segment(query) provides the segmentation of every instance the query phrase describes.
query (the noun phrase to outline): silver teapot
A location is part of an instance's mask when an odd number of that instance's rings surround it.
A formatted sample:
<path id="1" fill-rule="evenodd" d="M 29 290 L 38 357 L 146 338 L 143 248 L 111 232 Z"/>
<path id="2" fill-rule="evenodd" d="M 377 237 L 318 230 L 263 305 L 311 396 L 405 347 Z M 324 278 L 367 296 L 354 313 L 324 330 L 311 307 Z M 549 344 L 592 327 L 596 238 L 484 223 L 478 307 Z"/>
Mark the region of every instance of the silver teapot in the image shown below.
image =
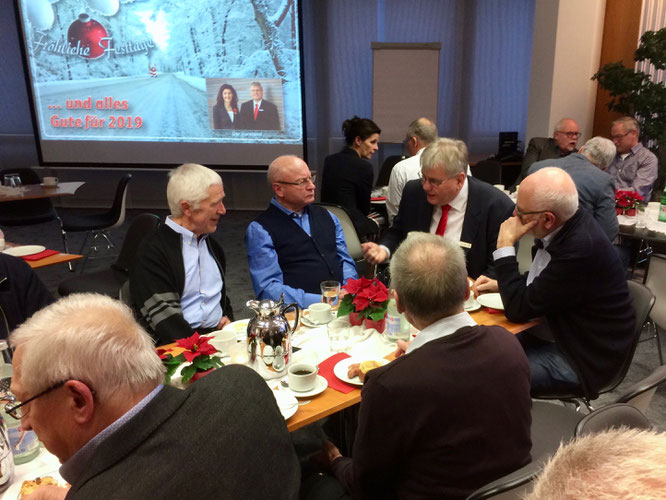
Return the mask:
<path id="1" fill-rule="evenodd" d="M 270 299 L 262 300 L 251 300 L 246 303 L 247 307 L 253 309 L 256 316 L 249 321 L 247 329 L 247 338 L 250 361 L 253 365 L 258 356 L 270 371 L 280 372 L 285 370 L 290 360 L 292 352 L 291 345 L 291 338 L 299 323 L 299 309 L 296 303 L 284 305 L 284 295 L 282 294 L 278 303 Z M 296 314 L 294 322 L 291 328 L 285 315 L 286 311 L 293 308 Z"/>

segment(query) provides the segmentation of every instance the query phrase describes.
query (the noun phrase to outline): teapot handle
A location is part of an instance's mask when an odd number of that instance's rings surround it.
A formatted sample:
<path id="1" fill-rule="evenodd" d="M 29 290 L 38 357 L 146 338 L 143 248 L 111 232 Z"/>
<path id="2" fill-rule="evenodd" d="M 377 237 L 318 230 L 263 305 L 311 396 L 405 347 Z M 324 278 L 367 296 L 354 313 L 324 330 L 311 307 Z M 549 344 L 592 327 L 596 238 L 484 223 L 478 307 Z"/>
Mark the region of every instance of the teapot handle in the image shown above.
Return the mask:
<path id="1" fill-rule="evenodd" d="M 295 320 L 292 328 L 290 333 L 293 334 L 298 326 L 299 322 L 299 318 L 300 310 L 296 302 L 295 302 L 285 306 L 280 309 L 280 314 L 283 315 L 288 310 L 292 308 L 296 309 L 295 310 Z M 288 324 L 288 319 L 287 322 Z"/>

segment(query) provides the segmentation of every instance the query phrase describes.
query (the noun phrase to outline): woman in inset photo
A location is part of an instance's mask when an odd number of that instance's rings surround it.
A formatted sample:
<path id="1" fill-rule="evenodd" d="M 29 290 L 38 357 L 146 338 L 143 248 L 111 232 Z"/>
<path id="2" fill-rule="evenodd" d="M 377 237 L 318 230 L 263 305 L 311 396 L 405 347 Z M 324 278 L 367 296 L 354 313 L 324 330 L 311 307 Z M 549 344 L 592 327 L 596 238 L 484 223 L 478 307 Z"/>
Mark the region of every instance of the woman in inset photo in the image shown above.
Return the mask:
<path id="1" fill-rule="evenodd" d="M 223 84 L 218 91 L 217 102 L 213 108 L 213 115 L 214 129 L 232 129 L 236 128 L 237 119 L 239 115 L 238 100 L 237 94 L 233 86 L 227 84 Z"/>

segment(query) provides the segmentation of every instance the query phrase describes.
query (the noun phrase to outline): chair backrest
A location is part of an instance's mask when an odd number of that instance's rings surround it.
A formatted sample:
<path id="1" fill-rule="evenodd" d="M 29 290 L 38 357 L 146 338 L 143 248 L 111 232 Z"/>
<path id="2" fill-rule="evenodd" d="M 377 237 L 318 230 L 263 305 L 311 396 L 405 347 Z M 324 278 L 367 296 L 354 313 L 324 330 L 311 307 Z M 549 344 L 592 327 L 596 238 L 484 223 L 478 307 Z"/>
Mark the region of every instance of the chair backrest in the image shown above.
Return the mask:
<path id="1" fill-rule="evenodd" d="M 128 186 L 128 184 L 132 177 L 132 174 L 125 174 L 120 180 L 117 186 L 113 204 L 111 210 L 115 223 L 107 229 L 112 229 L 120 226 L 125 222 L 126 208 L 126 201 Z"/>
<path id="2" fill-rule="evenodd" d="M 145 213 L 139 215 L 132 220 L 129 226 L 126 234 L 118 257 L 113 266 L 114 268 L 129 272 L 129 268 L 135 257 L 140 244 L 146 236 L 154 231 L 160 225 L 160 218 L 153 214 Z"/>
<path id="3" fill-rule="evenodd" d="M 501 183 L 501 174 L 502 166 L 500 162 L 495 160 L 485 159 L 487 160 L 481 160 L 471 167 L 472 176 L 478 179 L 493 185 Z"/>
<path id="4" fill-rule="evenodd" d="M 130 287 L 130 283 L 129 279 L 123 283 L 119 289 L 119 301 L 132 308 L 131 293 Z"/>
<path id="5" fill-rule="evenodd" d="M 467 497 L 466 500 L 481 500 L 491 498 L 498 500 L 519 500 L 532 490 L 532 480 L 541 472 L 541 466 L 532 462 L 518 470 L 502 477 L 476 490 Z"/>
<path id="6" fill-rule="evenodd" d="M 649 259 L 646 274 L 645 285 L 655 294 L 655 303 L 650 315 L 653 321 L 663 328 L 666 328 L 666 255 L 652 253 Z"/>
<path id="7" fill-rule="evenodd" d="M 0 224 L 5 225 L 21 225 L 39 223 L 57 219 L 57 214 L 50 199 L 48 198 L 40 198 L 38 199 L 24 200 L 2 203 L 2 215 L 0 215 Z M 18 174 L 23 185 L 38 184 L 42 181 L 38 175 L 32 168 L 26 167 L 24 168 L 12 168 L 0 170 L 0 179 L 3 179 L 5 174 Z"/>
<path id="8" fill-rule="evenodd" d="M 387 186 L 389 182 L 391 173 L 394 166 L 405 157 L 400 155 L 391 155 L 386 158 L 382 164 L 381 168 L 379 172 L 375 186 Z"/>
<path id="9" fill-rule="evenodd" d="M 637 408 L 644 413 L 647 413 L 652 399 L 657 389 L 666 379 L 666 365 L 661 365 L 652 372 L 652 373 L 629 388 L 615 400 L 615 403 L 624 403 L 629 404 Z"/>
<path id="10" fill-rule="evenodd" d="M 353 260 L 357 260 L 362 259 L 363 255 L 360 240 L 350 217 L 345 208 L 338 205 L 325 203 L 316 203 L 316 204 L 328 210 L 338 218 L 341 224 L 344 234 L 348 251 Z"/>
<path id="11" fill-rule="evenodd" d="M 633 429 L 640 429 L 651 430 L 652 426 L 647 418 L 642 412 L 632 405 L 619 403 L 605 406 L 594 411 L 583 417 L 576 427 L 575 432 L 576 437 L 589 434 L 622 427 L 627 427 Z"/>

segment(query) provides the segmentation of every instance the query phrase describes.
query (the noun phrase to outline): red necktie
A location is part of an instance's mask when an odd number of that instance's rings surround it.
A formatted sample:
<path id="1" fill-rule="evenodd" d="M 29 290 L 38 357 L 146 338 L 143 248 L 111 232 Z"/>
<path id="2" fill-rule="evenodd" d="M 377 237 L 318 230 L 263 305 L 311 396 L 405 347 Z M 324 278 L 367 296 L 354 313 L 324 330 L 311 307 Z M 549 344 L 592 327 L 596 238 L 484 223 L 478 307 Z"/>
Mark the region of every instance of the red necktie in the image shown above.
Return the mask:
<path id="1" fill-rule="evenodd" d="M 442 214 L 436 230 L 436 235 L 444 236 L 445 231 L 448 217 L 448 213 L 451 207 L 447 204 L 442 206 Z"/>
<path id="2" fill-rule="evenodd" d="M 254 120 L 256 120 L 258 115 L 258 104 L 255 103 L 254 114 Z"/>

